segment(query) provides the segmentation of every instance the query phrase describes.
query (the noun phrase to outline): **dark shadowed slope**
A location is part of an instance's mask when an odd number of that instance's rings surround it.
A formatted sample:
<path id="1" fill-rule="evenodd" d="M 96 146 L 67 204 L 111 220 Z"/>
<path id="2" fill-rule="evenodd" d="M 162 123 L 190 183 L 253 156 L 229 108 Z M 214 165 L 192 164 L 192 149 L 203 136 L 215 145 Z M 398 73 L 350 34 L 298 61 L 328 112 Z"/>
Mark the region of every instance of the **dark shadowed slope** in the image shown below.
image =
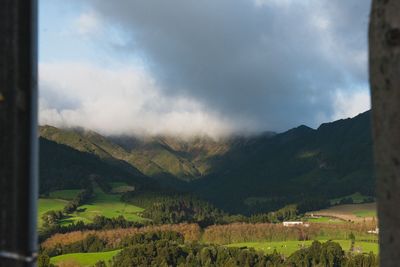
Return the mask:
<path id="1" fill-rule="evenodd" d="M 270 138 L 256 140 L 247 146 L 235 149 L 228 153 L 220 164 L 221 170 L 192 184 L 193 190 L 224 208 L 230 210 L 250 210 L 279 206 L 285 202 L 300 202 L 304 197 L 326 198 L 354 193 L 358 191 L 368 195 L 373 195 L 374 181 L 373 177 L 370 126 L 370 112 L 366 112 L 352 119 L 341 120 L 330 123 L 323 124 L 316 130 L 303 126 L 288 131 Z"/>

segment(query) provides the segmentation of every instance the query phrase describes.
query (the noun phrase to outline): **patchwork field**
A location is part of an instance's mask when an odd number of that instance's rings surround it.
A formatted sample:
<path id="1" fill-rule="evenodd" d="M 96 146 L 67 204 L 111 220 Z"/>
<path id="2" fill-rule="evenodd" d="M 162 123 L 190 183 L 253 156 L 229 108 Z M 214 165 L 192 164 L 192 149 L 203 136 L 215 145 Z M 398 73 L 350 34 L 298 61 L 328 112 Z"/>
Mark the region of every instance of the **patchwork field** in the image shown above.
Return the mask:
<path id="1" fill-rule="evenodd" d="M 61 220 L 60 225 L 67 225 L 78 221 L 82 221 L 86 223 L 91 223 L 95 216 L 100 215 L 110 218 L 122 215 L 129 221 L 141 221 L 146 220 L 137 215 L 144 210 L 141 208 L 121 201 L 121 193 L 114 193 L 110 194 L 103 192 L 98 186 L 94 186 L 94 196 L 90 203 L 80 206 L 77 211 L 73 213 L 67 218 Z M 81 190 L 58 190 L 50 193 L 48 198 L 40 198 L 38 204 L 39 206 L 38 221 L 40 227 L 42 224 L 41 218 L 44 213 L 51 210 L 57 211 L 58 210 L 62 210 L 69 200 L 73 199 Z M 115 189 L 120 192 L 123 190 L 132 190 L 132 187 L 127 186 L 126 184 L 120 183 L 113 185 L 113 190 Z"/>
<path id="2" fill-rule="evenodd" d="M 97 262 L 102 260 L 103 261 L 107 262 L 120 252 L 120 250 L 114 250 L 116 251 L 112 251 L 93 253 L 78 253 L 66 254 L 54 257 L 51 258 L 51 263 L 57 265 L 64 264 L 67 266 L 80 266 L 84 267 L 88 266 L 92 266 Z"/>
<path id="3" fill-rule="evenodd" d="M 272 253 L 276 249 L 280 253 L 284 254 L 286 256 L 290 256 L 294 252 L 304 247 L 309 247 L 313 241 L 284 241 L 280 242 L 257 242 L 235 243 L 227 245 L 229 247 L 244 247 L 253 248 L 257 250 L 261 250 L 268 254 Z M 365 253 L 369 253 L 371 251 L 376 254 L 378 254 L 378 243 L 356 241 L 355 245 L 355 249 L 359 252 Z M 350 240 L 332 240 L 335 242 L 339 243 L 343 249 L 343 250 L 348 251 L 350 248 L 351 243 Z M 326 240 L 320 240 L 321 243 L 326 242 Z"/>
<path id="4" fill-rule="evenodd" d="M 67 202 L 66 200 L 58 199 L 39 199 L 38 202 L 38 224 L 40 228 L 42 225 L 42 215 L 48 211 L 52 210 L 56 211 L 57 210 L 62 210 L 66 204 Z"/>
<path id="5" fill-rule="evenodd" d="M 83 218 L 90 221 L 97 215 L 100 215 L 111 218 L 120 216 L 120 215 L 124 216 L 127 220 L 132 221 L 140 221 L 144 219 L 139 216 L 138 213 L 143 211 L 143 209 L 139 207 L 129 204 L 125 203 L 120 200 L 121 196 L 120 194 L 109 194 L 105 193 L 99 188 L 95 186 L 94 191 L 95 196 L 90 203 L 79 207 L 78 211 L 73 214 L 75 218 L 76 217 Z"/>
<path id="6" fill-rule="evenodd" d="M 333 206 L 327 209 L 320 210 L 307 213 L 307 215 L 324 216 L 328 217 L 341 219 L 346 221 L 350 221 L 359 222 L 366 220 L 367 221 L 376 219 L 377 215 L 376 210 L 376 203 L 365 203 L 363 204 L 350 204 Z"/>

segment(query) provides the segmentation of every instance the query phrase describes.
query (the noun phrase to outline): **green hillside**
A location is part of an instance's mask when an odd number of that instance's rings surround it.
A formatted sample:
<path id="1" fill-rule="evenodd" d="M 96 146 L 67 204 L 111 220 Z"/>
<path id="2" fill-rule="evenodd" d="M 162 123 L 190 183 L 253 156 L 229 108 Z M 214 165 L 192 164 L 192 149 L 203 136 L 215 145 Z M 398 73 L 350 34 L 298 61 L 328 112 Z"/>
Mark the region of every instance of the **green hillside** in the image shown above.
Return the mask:
<path id="1" fill-rule="evenodd" d="M 206 137 L 183 138 L 167 136 L 140 137 L 128 136 L 116 136 L 106 137 L 94 132 L 80 129 L 59 129 L 49 126 L 41 126 L 41 192 L 48 190 L 53 191 L 59 189 L 82 188 L 91 175 L 100 176 L 105 183 L 124 182 L 138 189 L 148 186 L 166 186 L 191 192 L 227 211 L 253 213 L 275 210 L 287 204 L 298 203 L 307 210 L 321 209 L 328 200 L 353 194 L 357 192 L 367 197 L 373 196 L 374 180 L 372 174 L 372 160 L 370 128 L 370 111 L 353 118 L 323 124 L 316 130 L 303 125 L 280 134 L 268 133 L 245 137 L 241 136 L 233 136 L 216 140 Z"/>
<path id="2" fill-rule="evenodd" d="M 154 180 L 144 175 L 134 167 L 122 161 L 112 160 L 101 158 L 94 154 L 79 151 L 69 146 L 51 141 L 44 138 L 40 138 L 40 194 L 45 195 L 56 190 L 75 189 L 87 188 L 89 183 L 91 183 L 91 179 L 95 178 L 99 182 L 105 183 L 112 182 L 124 182 L 138 189 L 152 188 L 157 185 Z"/>

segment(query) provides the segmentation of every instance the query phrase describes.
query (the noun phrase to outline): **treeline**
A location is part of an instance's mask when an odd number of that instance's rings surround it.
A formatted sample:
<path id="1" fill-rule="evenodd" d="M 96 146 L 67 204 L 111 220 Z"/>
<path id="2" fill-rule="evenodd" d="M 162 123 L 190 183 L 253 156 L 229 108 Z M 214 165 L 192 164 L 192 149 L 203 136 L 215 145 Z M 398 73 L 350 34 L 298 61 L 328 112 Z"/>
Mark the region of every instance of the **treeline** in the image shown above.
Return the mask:
<path id="1" fill-rule="evenodd" d="M 224 223 L 223 219 L 226 214 L 209 203 L 191 195 L 178 194 L 174 193 L 168 194 L 169 193 L 151 192 L 131 192 L 123 195 L 123 200 L 145 209 L 141 214 L 142 216 L 151 220 L 155 224 L 166 224 L 189 223 L 197 223 L 202 227 L 214 224 L 219 224 Z"/>
<path id="2" fill-rule="evenodd" d="M 192 195 L 186 195 L 175 193 L 170 194 L 155 192 L 129 192 L 123 196 L 123 200 L 127 202 L 141 207 L 145 209 L 140 216 L 150 219 L 153 224 L 166 224 L 189 223 L 197 223 L 202 227 L 218 224 L 229 224 L 234 222 L 253 223 L 279 223 L 288 220 L 300 219 L 301 215 L 299 211 L 298 205 L 288 205 L 280 209 L 275 211 L 247 216 L 241 214 L 235 215 L 230 215 L 212 205 L 208 202 L 200 199 Z M 308 202 L 299 207 L 303 209 Z"/>
<path id="3" fill-rule="evenodd" d="M 253 267 L 260 266 L 276 266 L 284 262 L 283 257 L 277 253 L 270 255 L 265 255 L 261 252 L 258 252 L 253 249 L 248 249 L 228 248 L 221 246 L 195 244 L 182 246 L 172 242 L 163 240 L 145 244 L 136 244 L 129 247 L 120 252 L 111 262 L 111 266 L 125 267 L 136 266 L 153 266 L 162 267 L 177 266 L 181 267 L 220 266 L 240 267 L 245 266 Z"/>
<path id="4" fill-rule="evenodd" d="M 45 249 L 52 249 L 61 246 L 65 246 L 83 240 L 90 235 L 94 235 L 103 240 L 107 240 L 107 245 L 111 248 L 117 248 L 125 237 L 141 233 L 145 233 L 161 231 L 173 231 L 182 234 L 186 242 L 203 242 L 222 245 L 226 244 L 235 243 L 265 241 L 313 240 L 324 238 L 329 239 L 344 240 L 349 239 L 350 234 L 354 235 L 356 240 L 373 241 L 377 240 L 377 236 L 368 234 L 367 231 L 377 226 L 371 222 L 357 224 L 347 223 L 339 224 L 319 223 L 315 224 L 311 223 L 309 227 L 300 226 L 294 227 L 286 227 L 281 224 L 271 224 L 267 223 L 255 224 L 236 223 L 227 225 L 221 225 L 209 226 L 203 230 L 196 224 L 181 224 L 173 225 L 169 224 L 157 226 L 149 226 L 103 230 L 88 230 L 54 234 L 49 238 L 42 242 L 41 247 Z"/>
<path id="5" fill-rule="evenodd" d="M 137 222 L 128 221 L 121 215 L 114 218 L 109 218 L 102 216 L 95 216 L 92 223 L 84 223 L 83 221 L 73 222 L 71 224 L 67 225 L 54 224 L 48 225 L 39 231 L 39 242 L 42 242 L 53 235 L 58 233 L 61 234 L 78 231 L 93 230 L 105 230 L 123 228 L 130 228 L 134 227 L 139 228 L 144 226 L 144 224 Z M 49 211 L 44 214 L 42 218 L 47 214 L 51 214 L 54 216 L 65 216 L 59 211 Z M 54 213 L 57 215 L 53 215 Z M 60 218 L 66 218 L 62 217 Z"/>
<path id="6" fill-rule="evenodd" d="M 91 182 L 87 187 L 87 188 L 81 191 L 71 200 L 67 203 L 63 210 L 64 212 L 68 214 L 72 213 L 77 210 L 78 207 L 88 202 L 93 196 L 93 186 Z"/>
<path id="7" fill-rule="evenodd" d="M 51 248 L 44 248 L 41 250 L 42 254 L 46 254 L 50 257 L 52 257 L 64 254 L 77 253 L 89 253 L 107 251 L 125 248 L 137 244 L 146 244 L 161 240 L 171 241 L 177 244 L 184 244 L 184 235 L 178 232 L 172 231 L 161 231 L 147 232 L 131 235 L 124 236 L 121 241 L 116 244 L 109 242 L 107 238 L 103 236 L 99 236 L 95 234 L 88 234 L 84 239 L 76 241 L 72 243 L 66 244 L 59 244 Z"/>
<path id="8" fill-rule="evenodd" d="M 314 241 L 310 247 L 301 249 L 295 252 L 287 258 L 276 252 L 276 250 L 271 254 L 266 254 L 248 247 L 238 248 L 230 248 L 219 245 L 210 245 L 195 243 L 188 244 L 184 242 L 183 236 L 178 233 L 168 231 L 166 232 L 158 232 L 137 234 L 130 237 L 126 237 L 120 245 L 127 246 L 109 262 L 100 261 L 94 266 L 113 266 L 117 267 L 146 266 L 168 267 L 172 266 L 183 267 L 199 267 L 206 266 L 221 267 L 225 266 L 234 267 L 264 267 L 268 266 L 283 267 L 302 267 L 325 266 L 340 267 L 338 266 L 353 267 L 359 266 L 366 267 L 374 267 L 378 266 L 378 258 L 373 253 L 365 254 L 359 254 L 345 253 L 339 244 L 335 242 L 329 241 L 325 243 Z M 87 252 L 108 251 L 106 241 L 92 235 L 88 235 L 84 240 L 65 246 L 63 252 L 67 253 L 78 252 Z M 38 262 L 39 267 L 51 267 L 49 251 L 42 250 L 39 255 Z"/>
<path id="9" fill-rule="evenodd" d="M 67 246 L 76 242 L 82 241 L 90 235 L 95 236 L 102 240 L 106 240 L 108 248 L 118 248 L 125 237 L 135 235 L 135 234 L 150 233 L 161 231 L 163 232 L 168 231 L 176 232 L 181 234 L 187 242 L 200 241 L 202 229 L 196 224 L 178 224 L 176 225 L 145 226 L 143 227 L 124 228 L 105 230 L 94 230 L 76 231 L 62 234 L 60 233 L 55 234 L 41 243 L 41 248 L 43 249 L 52 250 L 60 247 Z"/>
<path id="10" fill-rule="evenodd" d="M 217 244 L 224 244 L 261 241 L 277 241 L 300 240 L 313 240 L 321 238 L 343 240 L 347 239 L 352 232 L 356 236 L 357 240 L 376 240 L 377 236 L 366 233 L 368 230 L 375 229 L 376 224 L 372 222 L 366 222 L 364 223 L 355 224 L 349 223 L 336 224 L 322 223 L 310 223 L 308 227 L 301 226 L 291 227 L 286 227 L 281 224 L 260 223 L 258 224 L 236 223 L 225 225 L 216 225 L 208 227 L 203 231 L 202 240 L 205 242 Z"/>
<path id="11" fill-rule="evenodd" d="M 185 243 L 184 235 L 180 233 L 172 231 L 157 231 L 153 232 L 141 233 L 130 236 L 125 236 L 120 243 L 115 247 L 109 245 L 106 238 L 91 234 L 87 235 L 84 239 L 62 246 L 60 245 L 52 249 L 41 249 L 39 257 L 39 267 L 46 267 L 50 266 L 50 257 L 62 254 L 71 253 L 82 253 L 108 251 L 112 249 L 124 248 L 109 264 L 112 266 L 124 267 L 137 266 L 176 266 L 189 267 L 212 266 L 216 267 L 221 266 L 239 267 L 244 266 L 254 267 L 263 266 L 282 266 L 303 267 L 322 266 L 373 267 L 378 266 L 378 258 L 373 253 L 365 254 L 361 254 L 345 253 L 339 244 L 335 242 L 329 241 L 325 243 L 314 241 L 310 247 L 301 249 L 295 252 L 287 258 L 279 254 L 275 251 L 271 254 L 266 254 L 247 247 L 239 248 L 230 248 L 219 245 L 211 245 L 195 243 Z M 106 266 L 106 262 L 99 262 L 95 266 Z"/>
<path id="12" fill-rule="evenodd" d="M 163 240 L 151 243 L 143 244 L 136 244 L 125 249 L 111 260 L 111 266 L 125 267 L 136 266 L 149 266 L 166 267 L 170 266 L 187 267 L 195 267 L 208 266 L 218 267 L 222 266 L 237 267 L 265 267 L 269 266 L 282 267 L 311 267 L 315 266 L 348 267 L 358 266 L 367 267 L 374 267 L 378 266 L 378 258 L 373 254 L 346 254 L 338 243 L 330 241 L 322 244 L 316 240 L 310 248 L 302 249 L 296 252 L 287 258 L 284 257 L 275 251 L 271 254 L 265 254 L 254 249 L 242 248 L 228 248 L 223 246 L 194 244 L 183 246 Z"/>
<path id="13" fill-rule="evenodd" d="M 310 247 L 301 249 L 295 252 L 288 258 L 287 262 L 289 266 L 309 267 L 316 266 L 334 266 L 357 267 L 374 267 L 379 265 L 378 257 L 371 252 L 368 254 L 354 254 L 350 253 L 346 254 L 345 253 L 338 243 L 330 241 L 322 244 L 318 241 L 314 241 Z"/>

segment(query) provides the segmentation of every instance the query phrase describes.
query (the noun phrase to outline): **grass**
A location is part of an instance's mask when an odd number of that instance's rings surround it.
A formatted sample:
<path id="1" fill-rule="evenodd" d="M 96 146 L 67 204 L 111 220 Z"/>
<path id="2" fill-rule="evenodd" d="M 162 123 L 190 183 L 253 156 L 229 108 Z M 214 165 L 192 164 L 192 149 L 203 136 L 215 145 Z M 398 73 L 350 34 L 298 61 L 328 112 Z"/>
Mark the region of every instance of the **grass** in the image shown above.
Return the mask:
<path id="1" fill-rule="evenodd" d="M 342 220 L 359 222 L 364 220 L 371 220 L 377 217 L 376 208 L 376 203 L 365 203 L 361 204 L 349 204 L 333 206 L 329 208 L 317 211 L 308 212 L 307 215 L 314 214 L 312 215 L 331 217 L 335 217 Z"/>
<path id="2" fill-rule="evenodd" d="M 338 219 L 327 217 L 308 217 L 307 220 L 307 222 L 318 223 L 330 223 L 334 224 L 339 223 L 343 223 L 344 221 Z"/>
<path id="3" fill-rule="evenodd" d="M 237 243 L 226 245 L 229 247 L 244 247 L 253 248 L 257 250 L 261 250 L 267 254 L 271 254 L 276 249 L 280 253 L 284 254 L 285 256 L 289 256 L 293 253 L 298 250 L 303 246 L 307 247 L 311 245 L 313 241 L 307 240 L 309 241 L 292 241 L 270 242 L 253 242 Z M 355 243 L 355 248 L 360 247 L 362 252 L 368 252 L 372 251 L 374 254 L 378 254 L 378 243 L 374 243 L 357 241 Z M 351 244 L 350 240 L 332 240 L 335 242 L 339 243 L 343 250 L 348 251 L 350 248 L 350 244 Z M 326 240 L 322 240 L 319 242 L 326 242 Z"/>
<path id="4" fill-rule="evenodd" d="M 354 214 L 358 217 L 364 218 L 369 217 L 376 217 L 377 215 L 377 214 L 376 210 L 357 210 L 359 211 L 354 211 L 353 214 Z"/>
<path id="5" fill-rule="evenodd" d="M 147 220 L 137 214 L 145 209 L 124 202 L 120 200 L 121 194 L 108 194 L 102 191 L 99 187 L 94 187 L 94 197 L 91 202 L 79 207 L 77 211 L 72 214 L 68 217 L 60 221 L 60 225 L 68 225 L 74 222 L 82 221 L 85 223 L 91 223 L 96 215 L 101 215 L 110 218 L 117 217 L 121 215 L 130 221 L 140 221 Z M 53 198 L 39 199 L 39 207 L 38 220 L 39 228 L 42 224 L 41 216 L 46 212 L 52 210 L 62 210 L 68 201 L 64 199 L 72 199 L 81 190 L 58 190 L 50 193 L 50 196 L 58 198 Z M 126 184 L 118 184 L 118 186 L 126 186 Z"/>
<path id="6" fill-rule="evenodd" d="M 92 201 L 89 203 L 79 207 L 77 212 L 74 212 L 72 217 L 65 220 L 61 223 L 67 224 L 73 221 L 83 220 L 85 222 L 91 222 L 95 216 L 100 215 L 110 218 L 115 217 L 122 215 L 126 219 L 130 221 L 141 221 L 145 220 L 137 214 L 145 209 L 120 201 L 121 195 L 117 194 L 108 194 L 102 191 L 99 187 L 94 187 L 94 193 L 95 195 Z"/>
<path id="7" fill-rule="evenodd" d="M 66 254 L 54 257 L 51 258 L 51 263 L 56 265 L 61 263 L 64 262 L 74 262 L 80 264 L 80 266 L 84 267 L 88 266 L 92 266 L 97 262 L 102 260 L 103 261 L 107 262 L 110 260 L 122 250 L 115 250 L 113 251 L 102 252 L 92 253 L 78 253 Z"/>
<path id="8" fill-rule="evenodd" d="M 73 189 L 71 190 L 58 190 L 50 192 L 49 197 L 52 198 L 58 199 L 71 200 L 75 198 L 78 194 L 78 193 L 82 191 L 83 190 L 77 189 Z"/>
<path id="9" fill-rule="evenodd" d="M 49 199 L 45 198 L 47 199 L 39 199 L 38 202 L 38 224 L 40 228 L 42 224 L 43 223 L 41 218 L 43 214 L 47 212 L 47 211 L 54 210 L 54 211 L 63 209 L 67 202 L 66 200 L 56 199 Z"/>

